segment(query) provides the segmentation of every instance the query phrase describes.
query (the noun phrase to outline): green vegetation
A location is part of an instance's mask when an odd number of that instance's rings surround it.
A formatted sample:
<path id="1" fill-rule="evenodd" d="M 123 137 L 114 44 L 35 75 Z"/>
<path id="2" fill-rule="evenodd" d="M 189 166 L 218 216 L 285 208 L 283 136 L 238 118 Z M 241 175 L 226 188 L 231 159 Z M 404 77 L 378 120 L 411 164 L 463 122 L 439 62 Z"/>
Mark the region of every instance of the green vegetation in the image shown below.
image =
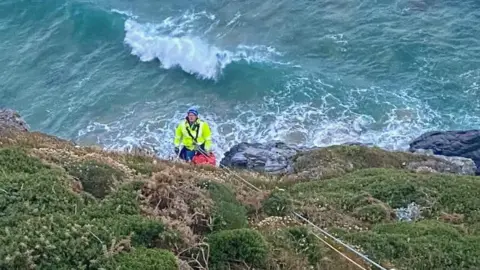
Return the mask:
<path id="1" fill-rule="evenodd" d="M 301 254 L 307 257 L 310 264 L 314 265 L 318 264 L 326 252 L 325 247 L 321 246 L 318 240 L 311 234 L 306 227 L 291 227 L 283 230 L 282 236 L 280 239 L 283 241 L 279 245 L 286 245 L 288 249 L 293 249 L 297 255 Z"/>
<path id="2" fill-rule="evenodd" d="M 75 193 L 71 190 L 72 179 L 60 169 L 45 165 L 38 159 L 29 156 L 22 149 L 0 149 L 0 167 L 2 171 L 0 178 L 2 196 L 0 196 L 0 222 L 4 233 L 0 238 L 0 259 L 0 269 L 21 269 L 40 268 L 77 269 L 101 267 L 116 259 L 115 254 L 123 249 L 133 247 L 155 247 L 159 239 L 166 243 L 164 235 L 167 231 L 163 224 L 140 215 L 140 208 L 132 195 L 139 186 L 138 183 L 127 185 L 111 196 L 100 202 L 93 198 Z M 136 252 L 121 259 L 122 263 L 128 261 L 137 265 L 143 261 L 135 258 Z M 177 260 L 170 254 L 169 263 L 164 266 L 172 270 Z M 104 170 L 98 170 L 99 176 L 92 172 L 86 174 L 98 180 L 100 176 L 104 176 Z M 138 254 L 144 257 L 152 253 L 142 252 Z M 165 257 L 169 254 L 158 250 Z M 149 262 L 143 262 L 145 267 L 149 266 Z"/>
<path id="3" fill-rule="evenodd" d="M 130 155 L 125 155 L 125 164 L 132 169 L 133 169 L 138 173 L 150 176 L 156 171 L 155 169 L 155 165 L 153 162 L 154 159 L 152 157 L 144 156 L 131 155 L 129 154 Z"/>
<path id="4" fill-rule="evenodd" d="M 254 267 L 265 267 L 268 253 L 268 247 L 262 235 L 257 231 L 249 229 L 236 229 L 232 230 L 227 230 L 218 232 L 210 235 L 207 240 L 211 249 L 210 259 L 213 266 L 217 269 L 228 269 L 231 264 L 240 264 L 245 263 Z"/>
<path id="5" fill-rule="evenodd" d="M 76 163 L 69 165 L 66 169 L 69 174 L 79 179 L 82 184 L 84 191 L 88 192 L 97 198 L 104 198 L 108 194 L 109 194 L 115 182 L 121 182 L 125 176 L 121 171 L 116 170 L 107 164 L 103 164 L 93 160 L 89 161 L 85 161 L 80 163 Z"/>
<path id="6" fill-rule="evenodd" d="M 231 229 L 237 229 L 244 228 L 248 227 L 247 210 L 245 206 L 238 202 L 232 190 L 228 186 L 221 184 L 211 182 L 207 184 L 212 198 L 214 202 L 213 224 L 213 230 L 215 231 Z"/>
<path id="7" fill-rule="evenodd" d="M 138 248 L 133 251 L 129 253 L 122 253 L 116 256 L 112 263 L 109 264 L 109 269 L 129 270 L 131 269 L 154 270 L 162 269 L 169 270 L 178 270 L 178 263 L 176 259 L 174 254 L 168 251 L 163 250 L 159 249 L 154 249 Z"/>
<path id="8" fill-rule="evenodd" d="M 192 191 L 192 199 L 185 198 L 185 205 L 178 202 L 162 204 L 157 203 L 155 208 L 163 208 L 171 219 L 163 220 L 143 213 L 152 213 L 150 202 L 162 200 L 174 191 L 171 186 L 160 184 L 148 184 L 151 179 L 147 177 L 134 179 L 117 169 L 112 162 L 126 160 L 122 155 L 111 161 L 112 165 L 104 162 L 102 157 L 96 160 L 79 158 L 65 162 L 58 158 L 58 150 L 42 154 L 43 160 L 32 156 L 29 148 L 6 147 L 0 149 L 0 211 L 0 224 L 4 233 L 0 237 L 0 269 L 179 269 L 175 254 L 189 239 L 183 239 L 183 235 L 177 231 L 175 218 L 183 218 L 193 213 L 176 213 L 171 211 L 186 211 L 182 207 L 188 205 L 208 212 Z M 207 236 L 211 244 L 212 264 L 221 267 L 237 262 L 224 258 L 225 254 L 251 265 L 264 265 L 267 252 L 266 243 L 258 232 L 248 229 L 247 210 L 236 198 L 234 189 L 224 184 L 210 182 L 207 191 L 214 203 L 212 216 L 214 233 Z M 154 181 L 170 181 L 175 174 L 155 175 Z M 141 171 L 142 175 L 151 176 L 162 169 L 158 166 L 149 171 Z M 182 180 L 188 183 L 188 172 Z M 138 167 L 143 158 L 136 159 Z M 236 251 L 230 249 L 237 246 L 241 247 Z M 79 154 L 73 153 L 64 156 L 74 156 Z M 175 195 L 190 196 L 186 193 Z M 58 164 L 50 163 L 57 160 Z M 80 187 L 76 186 L 78 180 Z"/>
<path id="9" fill-rule="evenodd" d="M 427 220 L 414 223 L 380 224 L 373 227 L 371 231 L 365 232 L 345 234 L 345 239 L 350 242 L 361 246 L 377 259 L 390 261 L 404 269 L 473 269 L 480 265 L 480 235 L 465 232 L 463 228 L 449 225 L 442 222 L 431 220 Z"/>
<path id="10" fill-rule="evenodd" d="M 395 208 L 406 207 L 409 203 L 414 202 L 424 207 L 422 215 L 427 218 L 436 218 L 442 213 L 456 213 L 465 215 L 466 220 L 470 224 L 477 221 L 480 204 L 480 181 L 477 177 L 469 176 L 460 176 L 444 174 L 419 174 L 393 169 L 364 169 L 327 181 L 316 181 L 297 184 L 289 190 L 292 197 L 307 204 L 326 205 L 334 205 L 340 210 L 353 211 L 366 205 L 381 204 L 385 207 Z M 382 207 L 377 207 L 376 213 Z"/>
<path id="11" fill-rule="evenodd" d="M 343 240 L 356 246 L 377 262 L 399 269 L 476 269 L 480 264 L 480 182 L 478 177 L 448 174 L 414 173 L 402 169 L 410 162 L 426 160 L 424 156 L 356 146 L 335 146 L 303 153 L 295 158 L 295 172 L 286 186 L 285 178 L 266 177 L 257 173 L 237 171 L 239 175 L 260 186 L 271 188 L 263 192 L 254 192 L 237 182 L 227 182 L 231 177 L 221 170 L 204 166 L 194 166 L 159 160 L 149 156 L 109 152 L 96 148 L 77 147 L 66 141 L 39 133 L 13 133 L 0 139 L 0 269 L 178 269 L 181 260 L 195 267 L 208 265 L 209 269 L 356 269 L 354 265 L 343 259 L 312 234 L 311 228 L 291 218 L 291 210 L 301 213 L 317 225 L 336 234 Z M 410 222 L 399 222 L 396 210 L 413 202 L 420 206 L 420 219 Z"/>
<path id="12" fill-rule="evenodd" d="M 339 145 L 301 153 L 296 156 L 294 160 L 294 171 L 299 174 L 297 178 L 309 180 L 318 179 L 326 179 L 340 176 L 346 173 L 361 169 L 370 168 L 392 168 L 401 169 L 405 167 L 406 163 L 416 161 L 421 161 L 431 159 L 431 157 L 422 156 L 404 152 L 394 152 L 386 151 L 376 147 L 369 147 Z"/>
<path id="13" fill-rule="evenodd" d="M 291 196 L 302 203 L 295 206 L 299 210 L 327 206 L 331 210 L 326 212 L 309 212 L 309 218 L 318 224 L 322 224 L 339 233 L 344 240 L 362 247 L 364 251 L 378 261 L 393 263 L 399 269 L 472 269 L 480 264 L 480 232 L 478 224 L 478 209 L 480 209 L 480 180 L 476 177 L 441 174 L 419 174 L 393 169 L 364 169 L 327 181 L 317 181 L 296 184 L 289 191 Z M 421 206 L 422 220 L 414 222 L 398 222 L 393 209 L 407 206 L 411 201 Z M 356 227 L 371 227 L 369 231 L 347 230 Z M 332 216 L 331 211 L 338 213 Z"/>
<path id="14" fill-rule="evenodd" d="M 270 216 L 284 216 L 289 215 L 292 209 L 291 205 L 292 203 L 291 199 L 287 192 L 284 190 L 277 189 L 272 192 L 269 197 L 264 200 L 262 204 L 263 211 Z"/>

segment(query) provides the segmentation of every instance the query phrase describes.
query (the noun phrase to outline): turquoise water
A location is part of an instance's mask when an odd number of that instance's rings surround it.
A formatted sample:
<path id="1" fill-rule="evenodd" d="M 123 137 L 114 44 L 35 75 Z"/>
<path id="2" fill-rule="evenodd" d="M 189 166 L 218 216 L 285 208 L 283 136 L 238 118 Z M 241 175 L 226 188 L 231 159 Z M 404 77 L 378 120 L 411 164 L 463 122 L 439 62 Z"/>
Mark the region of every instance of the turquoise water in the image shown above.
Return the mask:
<path id="1" fill-rule="evenodd" d="M 257 0 L 235 1 L 211 0 L 144 1 L 110 0 L 85 1 L 65 0 L 38 1 L 2 0 L 0 6 L 0 106 L 14 108 L 21 113 L 33 129 L 53 134 L 82 143 L 99 143 L 109 149 L 120 149 L 140 144 L 154 146 L 166 157 L 171 154 L 174 127 L 190 105 L 198 106 L 201 116 L 210 122 L 215 136 L 216 151 L 220 154 L 235 143 L 243 141 L 287 140 L 295 144 L 320 146 L 353 141 L 374 144 L 393 149 L 404 149 L 410 140 L 427 130 L 480 128 L 480 1 L 417 0 L 375 1 L 346 0 L 314 1 Z"/>

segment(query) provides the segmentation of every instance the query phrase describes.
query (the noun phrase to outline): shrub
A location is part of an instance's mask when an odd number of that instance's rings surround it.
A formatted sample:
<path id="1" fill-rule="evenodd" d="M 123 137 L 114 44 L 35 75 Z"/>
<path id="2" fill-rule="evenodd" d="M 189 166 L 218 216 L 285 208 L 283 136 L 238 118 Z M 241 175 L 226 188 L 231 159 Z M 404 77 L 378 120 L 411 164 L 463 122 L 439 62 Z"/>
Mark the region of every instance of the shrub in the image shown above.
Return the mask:
<path id="1" fill-rule="evenodd" d="M 79 212 L 85 205 L 85 199 L 70 190 L 69 181 L 63 174 L 54 170 L 41 170 L 36 173 L 28 174 L 20 173 L 0 174 L 0 185 L 2 189 L 0 192 L 0 226 L 13 226 L 25 219 L 38 216 L 38 217 L 56 213 L 66 213 L 64 214 Z"/>
<path id="2" fill-rule="evenodd" d="M 319 266 L 311 264 L 317 259 L 311 255 L 320 256 L 324 254 L 324 250 L 322 250 L 320 246 L 315 243 L 316 239 L 311 238 L 313 236 L 302 233 L 297 234 L 294 232 L 290 234 L 290 230 L 302 230 L 301 227 L 285 227 L 281 228 L 262 231 L 268 243 L 270 251 L 266 269 L 308 269 L 314 266 Z M 314 269 L 322 269 L 324 268 L 314 267 Z"/>
<path id="3" fill-rule="evenodd" d="M 287 192 L 280 190 L 274 190 L 266 200 L 264 200 L 262 204 L 263 210 L 267 215 L 272 216 L 283 216 L 288 215 L 291 211 L 292 210 L 291 199 L 288 194 Z"/>
<path id="4" fill-rule="evenodd" d="M 148 247 L 155 247 L 156 241 L 162 238 L 161 236 L 165 231 L 165 226 L 158 221 L 149 219 L 138 215 L 120 215 L 110 218 L 93 220 L 103 231 L 108 231 L 110 235 L 117 237 L 125 237 L 132 233 L 131 240 L 132 244 L 136 245 L 140 245 Z"/>
<path id="5" fill-rule="evenodd" d="M 14 227 L 4 227 L 5 234 L 0 239 L 1 248 L 0 253 L 0 258 L 6 258 L 4 262 L 0 262 L 0 269 L 26 269 L 34 264 L 40 268 L 76 268 L 76 269 L 97 267 L 110 253 L 115 253 L 125 247 L 135 246 L 154 247 L 159 246 L 172 247 L 177 239 L 170 237 L 170 233 L 166 231 L 164 225 L 157 221 L 148 219 L 138 215 L 121 215 L 113 218 L 97 219 L 91 220 L 84 215 L 71 215 L 71 216 L 55 214 L 47 217 L 31 218 L 19 223 Z"/>
<path id="6" fill-rule="evenodd" d="M 96 266 L 96 259 L 102 256 L 102 245 L 105 243 L 110 243 L 110 239 L 104 234 L 100 234 L 98 228 L 85 222 L 80 222 L 75 218 L 63 215 L 53 215 L 48 217 L 35 217 L 19 223 L 13 227 L 6 227 L 3 229 L 6 233 L 0 238 L 0 245 L 3 247 L 0 250 L 0 269 L 29 269 L 34 267 L 47 269 L 74 268 L 80 269 Z"/>
<path id="7" fill-rule="evenodd" d="M 285 232 L 287 235 L 288 242 L 290 246 L 294 248 L 295 251 L 299 254 L 303 254 L 307 255 L 309 263 L 312 265 L 316 265 L 322 258 L 325 252 L 326 251 L 322 250 L 318 243 L 318 240 L 311 234 L 309 232 L 305 227 L 293 227 L 292 228 L 288 228 Z"/>
<path id="8" fill-rule="evenodd" d="M 268 246 L 263 236 L 257 231 L 249 229 L 236 229 L 232 230 L 227 230 L 214 233 L 209 236 L 207 240 L 210 246 L 210 261 L 215 268 L 222 269 L 232 263 L 239 262 L 243 262 L 254 267 L 263 267 L 266 262 L 268 254 Z"/>
<path id="9" fill-rule="evenodd" d="M 395 218 L 395 214 L 392 209 L 385 204 L 381 203 L 376 203 L 368 205 L 362 206 L 354 210 L 354 216 L 358 218 L 363 221 L 366 221 L 372 223 L 378 223 L 384 221 L 390 221 Z"/>
<path id="10" fill-rule="evenodd" d="M 92 218 L 103 218 L 108 216 L 113 217 L 123 214 L 126 215 L 138 215 L 141 213 L 140 206 L 138 198 L 140 190 L 145 183 L 138 181 L 121 185 L 114 193 L 108 195 L 103 199 L 97 203 L 93 204 L 87 209 L 85 209 L 85 213 Z"/>
<path id="11" fill-rule="evenodd" d="M 247 210 L 242 204 L 238 202 L 232 190 L 225 185 L 217 183 L 212 182 L 208 184 L 208 189 L 214 202 L 213 221 L 213 230 L 216 231 L 228 229 L 235 229 L 244 228 L 248 226 L 247 214 Z"/>
<path id="12" fill-rule="evenodd" d="M 16 173 L 23 173 L 32 174 L 44 169 L 49 169 L 49 166 L 43 164 L 40 159 L 34 158 L 27 155 L 25 151 L 19 148 L 4 148 L 0 150 L 0 170 L 3 174 Z"/>
<path id="13" fill-rule="evenodd" d="M 360 245 L 367 253 L 377 260 L 384 261 L 388 260 L 398 266 L 402 266 L 406 269 L 476 269 L 480 263 L 480 236 L 467 234 L 460 229 L 451 225 L 436 221 L 421 221 L 419 222 L 407 223 L 381 224 L 376 226 L 369 232 L 362 232 L 349 234 L 345 234 L 343 238 L 352 243 Z"/>
<path id="14" fill-rule="evenodd" d="M 127 270 L 133 269 L 152 270 L 176 270 L 179 268 L 177 260 L 173 253 L 169 251 L 160 249 L 153 249 L 145 248 L 139 247 L 141 248 L 136 248 L 131 252 L 126 253 L 122 253 L 115 255 L 112 261 L 107 264 L 108 268 L 106 269 Z"/>
<path id="15" fill-rule="evenodd" d="M 66 168 L 67 172 L 73 176 L 79 179 L 82 184 L 84 191 L 88 192 L 97 198 L 103 198 L 111 192 L 111 188 L 116 181 L 121 181 L 125 177 L 123 172 L 117 170 L 106 164 L 100 163 L 93 160 L 78 163 L 74 163 L 70 165 Z"/>

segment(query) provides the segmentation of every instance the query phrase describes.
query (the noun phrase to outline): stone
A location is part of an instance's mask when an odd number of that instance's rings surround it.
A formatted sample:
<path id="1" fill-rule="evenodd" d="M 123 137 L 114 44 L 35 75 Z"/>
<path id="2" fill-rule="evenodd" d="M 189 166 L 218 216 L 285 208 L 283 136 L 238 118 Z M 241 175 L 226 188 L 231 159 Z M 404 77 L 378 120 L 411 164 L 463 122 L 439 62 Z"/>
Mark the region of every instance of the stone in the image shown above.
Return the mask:
<path id="1" fill-rule="evenodd" d="M 472 159 L 461 157 L 451 157 L 439 155 L 435 155 L 432 150 L 426 150 L 420 149 L 414 151 L 415 154 L 424 155 L 434 157 L 434 159 L 428 159 L 423 161 L 419 161 L 411 162 L 406 165 L 407 169 L 413 170 L 417 172 L 423 172 L 430 171 L 428 172 L 448 173 L 452 173 L 460 175 L 475 175 L 477 168 L 475 163 Z"/>
<path id="2" fill-rule="evenodd" d="M 247 169 L 259 172 L 264 172 L 276 174 L 293 172 L 292 159 L 300 150 L 300 149 L 286 144 L 282 142 L 264 143 L 266 144 L 258 143 L 248 143 L 244 142 L 234 146 L 228 151 L 225 154 L 223 159 L 221 160 L 220 165 L 226 167 Z"/>
<path id="3" fill-rule="evenodd" d="M 28 132 L 30 127 L 28 125 L 16 111 L 9 109 L 0 109 L 0 131 L 13 130 L 17 131 Z"/>
<path id="4" fill-rule="evenodd" d="M 425 133 L 411 142 L 409 150 L 413 152 L 423 149 L 426 150 L 431 150 L 430 153 L 448 157 L 461 157 L 471 159 L 476 165 L 476 174 L 480 175 L 480 130 L 467 130 L 465 131 L 437 131 Z M 465 161 L 457 158 L 454 162 L 463 162 Z"/>

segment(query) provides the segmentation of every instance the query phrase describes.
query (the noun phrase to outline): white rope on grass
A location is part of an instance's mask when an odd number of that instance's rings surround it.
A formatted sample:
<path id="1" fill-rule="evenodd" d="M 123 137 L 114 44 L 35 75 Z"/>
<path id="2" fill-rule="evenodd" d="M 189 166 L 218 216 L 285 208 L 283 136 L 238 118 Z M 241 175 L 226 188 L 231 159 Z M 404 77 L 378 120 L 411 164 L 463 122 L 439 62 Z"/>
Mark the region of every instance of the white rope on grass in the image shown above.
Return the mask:
<path id="1" fill-rule="evenodd" d="M 262 190 L 246 180 L 241 177 L 232 170 L 231 169 L 226 167 L 227 166 L 219 165 L 222 166 L 224 170 L 225 169 L 228 173 L 233 175 L 236 176 L 243 182 L 256 191 L 261 192 L 262 192 Z"/>
<path id="2" fill-rule="evenodd" d="M 311 232 L 315 237 L 321 241 L 330 248 L 339 254 L 350 262 L 355 265 L 359 268 L 363 270 L 367 270 L 366 268 L 362 266 L 346 255 L 333 246 L 325 240 L 320 237 L 320 236 L 313 232 Z"/>
<path id="3" fill-rule="evenodd" d="M 387 269 L 376 263 L 372 260 L 368 258 L 368 257 L 357 251 L 355 249 L 344 243 L 342 241 L 328 233 L 328 232 L 322 229 L 301 215 L 295 212 L 293 212 L 293 214 L 304 221 L 308 223 L 312 226 L 317 229 L 325 235 L 329 237 L 333 240 L 345 247 L 356 254 L 357 255 L 382 270 L 387 270 Z"/>

